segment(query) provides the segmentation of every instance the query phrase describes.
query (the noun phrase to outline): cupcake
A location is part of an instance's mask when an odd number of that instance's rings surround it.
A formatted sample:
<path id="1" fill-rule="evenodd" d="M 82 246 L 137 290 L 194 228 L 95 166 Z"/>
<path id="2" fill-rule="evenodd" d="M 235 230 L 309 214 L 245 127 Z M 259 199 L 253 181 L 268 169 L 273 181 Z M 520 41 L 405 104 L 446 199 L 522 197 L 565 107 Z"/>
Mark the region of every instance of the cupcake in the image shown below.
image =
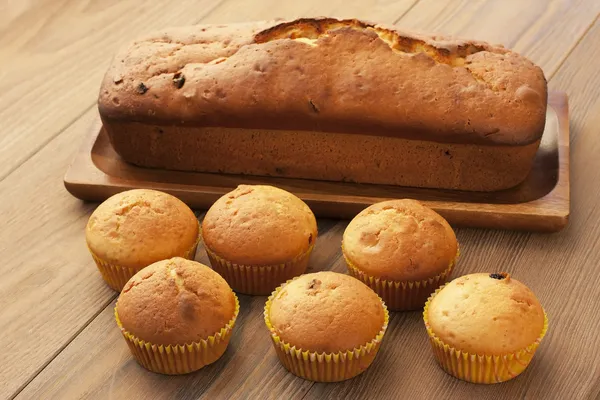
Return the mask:
<path id="1" fill-rule="evenodd" d="M 454 232 L 445 219 L 432 210 L 413 200 L 392 200 L 371 205 L 356 216 L 349 224 L 343 235 L 342 249 L 350 274 L 367 284 L 381 297 L 390 310 L 412 310 L 422 308 L 430 294 L 448 279 L 458 257 L 458 245 Z"/>
<path id="2" fill-rule="evenodd" d="M 368 287 L 361 282 L 347 275 L 331 272 L 319 272 L 304 275 L 296 278 L 277 288 L 269 298 L 265 307 L 265 321 L 271 335 L 277 355 L 285 368 L 294 374 L 305 379 L 322 382 L 334 382 L 349 379 L 365 371 L 375 358 L 388 325 L 388 312 L 380 298 Z"/>
<path id="3" fill-rule="evenodd" d="M 548 323 L 544 310 L 531 290 L 505 273 L 478 273 L 457 278 L 436 292 L 427 302 L 424 312 L 424 319 L 435 357 L 443 369 L 448 373 L 460 379 L 474 383 L 496 383 L 510 380 L 523 372 L 533 358 L 534 354 L 546 332 Z"/>
<path id="4" fill-rule="evenodd" d="M 199 237 L 199 224 L 193 212 L 180 200 L 168 194 L 152 190 L 139 189 L 122 192 L 111 197 L 104 202 L 92 213 L 86 228 L 86 237 L 87 245 L 103 278 L 109 286 L 115 290 L 120 291 L 128 280 L 141 269 L 157 261 L 177 256 L 192 259 L 194 258 Z"/>
<path id="5" fill-rule="evenodd" d="M 115 309 L 116 321 L 133 355 L 141 365 L 151 371 L 164 374 L 185 374 L 199 369 L 218 360 L 227 348 L 239 310 L 239 304 L 237 298 L 223 278 L 208 267 L 196 262 L 177 257 L 157 262 L 145 268 L 133 276 L 126 284 L 118 299 Z"/>
<path id="6" fill-rule="evenodd" d="M 258 185 L 241 185 L 233 191 L 218 199 L 208 211 L 202 225 L 202 234 L 206 250 L 213 269 L 223 276 L 235 291 L 246 294 L 259 295 L 268 295 L 279 285 L 289 279 L 305 272 L 317 235 L 317 226 L 315 218 L 308 206 L 299 198 L 288 192 L 274 187 Z"/>

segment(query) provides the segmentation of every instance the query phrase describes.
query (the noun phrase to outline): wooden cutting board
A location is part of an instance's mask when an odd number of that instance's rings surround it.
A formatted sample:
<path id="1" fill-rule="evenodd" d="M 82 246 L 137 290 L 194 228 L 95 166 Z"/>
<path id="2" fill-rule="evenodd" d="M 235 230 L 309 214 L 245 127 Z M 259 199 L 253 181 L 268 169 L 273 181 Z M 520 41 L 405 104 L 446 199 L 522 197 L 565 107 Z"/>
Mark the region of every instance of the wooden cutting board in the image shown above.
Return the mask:
<path id="1" fill-rule="evenodd" d="M 487 193 L 429 189 L 392 186 L 267 177 L 186 172 L 141 168 L 124 162 L 114 151 L 98 117 L 86 135 L 84 142 L 64 178 L 65 186 L 70 193 L 83 200 L 101 201 L 116 193 L 133 188 L 149 188 L 164 191 L 177 196 L 193 208 L 206 210 L 219 197 L 240 184 L 268 184 L 280 187 L 297 195 L 309 204 L 317 216 L 349 219 L 372 203 L 395 198 L 412 198 L 420 200 L 437 211 L 455 226 L 543 231 L 558 231 L 567 224 L 569 212 L 569 139 L 568 106 L 566 93 L 550 93 L 546 127 L 531 173 L 523 183 L 513 189 Z"/>

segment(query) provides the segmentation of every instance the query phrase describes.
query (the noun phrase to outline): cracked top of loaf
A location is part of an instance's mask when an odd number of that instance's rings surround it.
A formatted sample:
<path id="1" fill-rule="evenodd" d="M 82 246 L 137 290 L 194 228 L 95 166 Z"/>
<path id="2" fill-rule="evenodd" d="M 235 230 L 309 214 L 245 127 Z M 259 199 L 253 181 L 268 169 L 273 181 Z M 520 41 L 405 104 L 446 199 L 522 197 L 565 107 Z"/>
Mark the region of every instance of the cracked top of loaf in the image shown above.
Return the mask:
<path id="1" fill-rule="evenodd" d="M 177 125 L 299 130 L 380 135 L 442 142 L 499 145 L 523 145 L 539 140 L 544 128 L 547 97 L 547 84 L 542 70 L 524 57 L 501 46 L 434 35 L 425 35 L 353 19 L 316 18 L 295 20 L 290 22 L 262 22 L 222 25 L 203 25 L 165 30 L 140 39 L 119 51 L 104 78 L 99 97 L 99 110 L 104 121 L 132 121 L 158 125 Z"/>

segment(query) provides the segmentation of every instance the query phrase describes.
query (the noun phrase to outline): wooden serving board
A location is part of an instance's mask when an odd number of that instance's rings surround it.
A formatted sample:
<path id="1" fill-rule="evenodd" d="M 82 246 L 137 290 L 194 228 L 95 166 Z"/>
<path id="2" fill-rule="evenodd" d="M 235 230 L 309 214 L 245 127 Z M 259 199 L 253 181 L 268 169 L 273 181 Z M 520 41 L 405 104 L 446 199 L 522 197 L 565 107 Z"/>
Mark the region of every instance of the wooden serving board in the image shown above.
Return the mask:
<path id="1" fill-rule="evenodd" d="M 372 203 L 394 198 L 412 198 L 420 200 L 437 211 L 455 226 L 543 231 L 558 231 L 567 224 L 569 211 L 569 136 L 567 94 L 555 92 L 550 94 L 546 128 L 531 173 L 523 183 L 513 189 L 487 193 L 429 189 L 283 178 L 186 172 L 141 168 L 124 162 L 114 151 L 98 117 L 89 131 L 81 148 L 65 175 L 64 182 L 68 191 L 82 200 L 101 201 L 116 193 L 133 188 L 149 188 L 168 192 L 180 198 L 193 208 L 206 209 L 219 197 L 240 184 L 268 184 L 280 187 L 297 195 L 309 204 L 318 217 L 351 218 Z"/>

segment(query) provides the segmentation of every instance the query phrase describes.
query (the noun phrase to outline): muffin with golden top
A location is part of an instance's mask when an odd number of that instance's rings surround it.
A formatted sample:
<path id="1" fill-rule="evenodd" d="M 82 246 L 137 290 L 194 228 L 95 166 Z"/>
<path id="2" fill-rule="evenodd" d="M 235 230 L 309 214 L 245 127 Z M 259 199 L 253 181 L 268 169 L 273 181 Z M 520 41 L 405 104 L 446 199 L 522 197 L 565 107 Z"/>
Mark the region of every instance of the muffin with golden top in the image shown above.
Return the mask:
<path id="1" fill-rule="evenodd" d="M 191 209 L 180 200 L 169 194 L 153 190 L 137 189 L 117 194 L 104 201 L 92 214 L 86 227 L 86 237 L 87 245 L 103 278 L 112 289 L 120 291 L 128 280 L 138 271 L 154 262 L 178 256 L 194 259 L 199 237 L 199 226 L 198 221 Z"/>
<path id="2" fill-rule="evenodd" d="M 347 275 L 327 271 L 303 275 L 285 283 L 274 291 L 267 301 L 265 308 L 265 321 L 271 335 L 277 355 L 285 368 L 296 375 L 309 380 L 324 382 L 333 382 L 349 379 L 365 371 L 372 363 L 378 351 L 388 324 L 388 312 L 381 299 L 365 284 Z"/>
<path id="3" fill-rule="evenodd" d="M 133 355 L 140 364 L 151 371 L 166 374 L 183 374 L 197 370 L 219 359 L 227 348 L 239 310 L 239 304 L 237 298 L 225 280 L 210 268 L 197 262 L 177 257 L 155 263 L 143 269 L 128 281 L 118 299 L 115 310 L 116 321 Z"/>
<path id="4" fill-rule="evenodd" d="M 546 332 L 548 323 L 545 313 L 537 298 L 529 288 L 506 273 L 476 273 L 457 278 L 433 294 L 425 306 L 424 319 L 436 359 L 446 372 L 460 379 L 475 383 L 496 383 L 511 379 L 523 372 L 533 358 L 534 354 Z"/>
<path id="5" fill-rule="evenodd" d="M 261 295 L 269 294 L 279 285 L 289 279 L 305 272 L 317 235 L 317 224 L 313 213 L 303 201 L 291 193 L 271 186 L 257 185 L 240 185 L 234 190 L 218 199 L 208 211 L 202 223 L 202 235 L 207 253 L 213 268 L 225 278 L 235 291 L 246 294 Z"/>
<path id="6" fill-rule="evenodd" d="M 430 294 L 442 284 L 446 282 L 456 262 L 458 255 L 458 243 L 454 232 L 445 219 L 429 208 L 414 200 L 403 199 L 386 201 L 371 205 L 360 213 L 350 222 L 343 235 L 342 249 L 350 274 L 366 283 L 382 298 L 390 310 L 410 310 L 422 308 Z"/>

